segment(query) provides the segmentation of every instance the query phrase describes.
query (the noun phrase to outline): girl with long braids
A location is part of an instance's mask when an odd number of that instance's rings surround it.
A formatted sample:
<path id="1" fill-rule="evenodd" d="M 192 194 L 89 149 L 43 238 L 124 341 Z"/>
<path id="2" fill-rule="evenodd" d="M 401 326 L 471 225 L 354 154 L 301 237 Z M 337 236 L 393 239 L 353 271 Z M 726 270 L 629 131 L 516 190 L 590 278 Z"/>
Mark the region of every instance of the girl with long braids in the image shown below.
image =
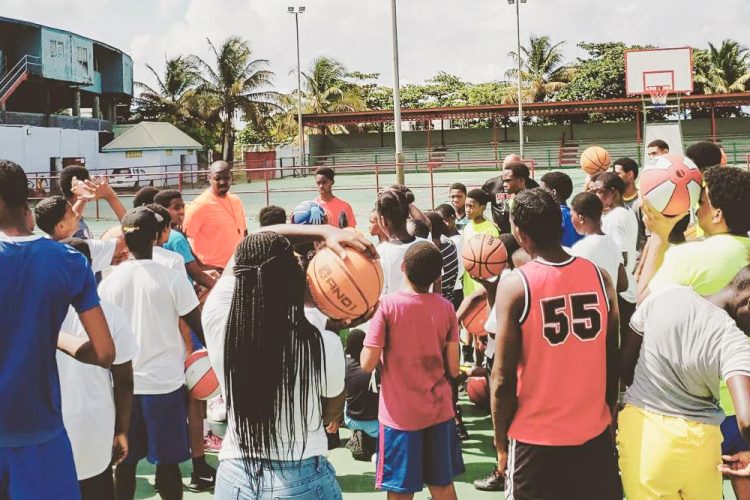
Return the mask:
<path id="1" fill-rule="evenodd" d="M 215 491 L 215 499 L 267 499 L 283 497 L 332 499 L 342 498 L 333 467 L 327 460 L 327 443 L 324 427 L 343 408 L 344 359 L 304 316 L 305 277 L 291 245 L 308 241 L 323 241 L 336 252 L 343 253 L 342 244 L 375 254 L 372 244 L 361 235 L 329 226 L 280 225 L 268 227 L 247 237 L 238 245 L 234 258 L 217 283 L 205 304 L 202 319 L 210 360 L 218 378 L 227 404 L 228 428 L 221 451 Z"/>

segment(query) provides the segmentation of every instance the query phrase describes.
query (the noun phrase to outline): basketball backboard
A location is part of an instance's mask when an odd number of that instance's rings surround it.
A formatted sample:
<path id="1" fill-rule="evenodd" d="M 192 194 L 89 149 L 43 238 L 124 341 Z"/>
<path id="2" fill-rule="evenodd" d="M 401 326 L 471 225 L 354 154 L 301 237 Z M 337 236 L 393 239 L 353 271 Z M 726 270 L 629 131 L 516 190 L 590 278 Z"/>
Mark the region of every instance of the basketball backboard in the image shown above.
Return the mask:
<path id="1" fill-rule="evenodd" d="M 625 60 L 626 94 L 633 95 L 652 94 L 659 91 L 671 93 L 689 93 L 693 91 L 692 61 L 692 49 L 689 47 L 649 49 L 641 50 L 625 50 Z"/>

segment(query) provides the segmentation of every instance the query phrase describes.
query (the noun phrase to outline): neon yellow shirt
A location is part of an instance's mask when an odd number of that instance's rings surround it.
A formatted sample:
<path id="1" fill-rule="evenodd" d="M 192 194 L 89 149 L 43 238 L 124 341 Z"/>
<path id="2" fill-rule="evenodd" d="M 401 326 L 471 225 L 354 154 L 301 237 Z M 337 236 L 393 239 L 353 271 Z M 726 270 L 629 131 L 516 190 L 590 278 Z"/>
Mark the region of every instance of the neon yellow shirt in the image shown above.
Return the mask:
<path id="1" fill-rule="evenodd" d="M 466 241 L 476 234 L 489 234 L 495 236 L 499 236 L 500 232 L 496 225 L 492 221 L 485 219 L 482 223 L 477 223 L 470 221 L 465 227 L 463 233 L 463 240 Z M 463 283 L 464 297 L 465 297 L 472 293 L 480 284 L 471 278 L 467 271 L 465 272 L 463 278 Z"/>
<path id="2" fill-rule="evenodd" d="M 676 284 L 690 286 L 700 295 L 708 295 L 716 293 L 729 283 L 741 268 L 749 264 L 750 250 L 750 238 L 725 234 L 709 236 L 704 240 L 685 243 L 671 247 L 666 253 L 663 264 L 649 284 L 649 288 L 653 291 L 666 284 Z M 726 384 L 722 381 L 720 388 L 720 404 L 727 416 L 735 414 L 734 406 Z"/>

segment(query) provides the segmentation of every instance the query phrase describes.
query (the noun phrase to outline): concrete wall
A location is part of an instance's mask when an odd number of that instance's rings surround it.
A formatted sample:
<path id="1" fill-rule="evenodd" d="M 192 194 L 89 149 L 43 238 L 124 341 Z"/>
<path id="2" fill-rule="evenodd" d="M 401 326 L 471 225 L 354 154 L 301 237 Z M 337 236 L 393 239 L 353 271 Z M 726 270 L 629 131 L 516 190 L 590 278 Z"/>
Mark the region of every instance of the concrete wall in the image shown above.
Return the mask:
<path id="1" fill-rule="evenodd" d="M 50 169 L 50 158 L 75 157 L 85 157 L 87 168 L 97 168 L 99 152 L 99 133 L 95 131 L 84 131 L 72 129 L 51 128 L 22 126 L 0 126 L 0 158 L 11 160 L 22 166 L 27 173 L 48 173 Z"/>
<path id="2" fill-rule="evenodd" d="M 166 150 L 144 151 L 141 158 L 125 158 L 125 152 L 111 153 L 99 153 L 99 132 L 82 130 L 24 126 L 14 126 L 0 125 L 0 158 L 13 161 L 22 166 L 27 173 L 50 173 L 50 158 L 85 158 L 86 167 L 91 170 L 105 169 L 109 171 L 113 168 L 124 167 L 150 167 L 159 166 L 158 171 L 179 172 L 183 155 L 187 155 L 184 159 L 185 168 L 194 170 L 197 163 L 196 151 L 174 149 L 170 156 Z M 172 183 L 170 175 L 170 184 L 176 184 L 176 180 Z"/>

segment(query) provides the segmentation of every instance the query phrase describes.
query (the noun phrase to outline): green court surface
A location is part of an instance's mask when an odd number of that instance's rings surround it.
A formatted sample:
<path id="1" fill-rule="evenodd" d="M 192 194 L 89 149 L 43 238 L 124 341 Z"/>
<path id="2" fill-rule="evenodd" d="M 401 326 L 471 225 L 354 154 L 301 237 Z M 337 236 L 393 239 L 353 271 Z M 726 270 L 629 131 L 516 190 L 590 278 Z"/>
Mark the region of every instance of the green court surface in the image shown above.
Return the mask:
<path id="1" fill-rule="evenodd" d="M 464 183 L 469 190 L 481 186 L 488 179 L 501 173 L 496 170 L 482 170 L 444 171 L 436 168 L 432 176 L 426 172 L 406 172 L 406 183 L 415 193 L 416 205 L 423 210 L 432 209 L 434 196 L 434 206 L 448 202 L 448 186 L 455 182 Z M 366 232 L 369 213 L 374 209 L 378 185 L 381 189 L 395 183 L 396 178 L 394 173 L 374 174 L 370 173 L 356 174 L 336 175 L 334 194 L 348 202 L 352 205 L 359 229 Z M 313 175 L 302 177 L 288 177 L 270 180 L 268 184 L 269 190 L 268 200 L 270 204 L 282 206 L 289 213 L 299 202 L 316 199 L 318 195 Z M 258 227 L 257 216 L 260 209 L 266 205 L 266 186 L 264 180 L 250 182 L 235 183 L 231 190 L 243 200 L 249 229 Z M 85 216 L 94 234 L 99 235 L 114 222 L 114 215 L 106 202 L 98 201 L 98 219 L 97 216 L 97 203 L 88 203 L 85 212 Z M 579 169 L 568 169 L 564 171 L 572 177 L 576 193 L 581 190 L 585 174 Z M 205 189 L 196 187 L 183 190 L 185 202 L 189 202 Z M 132 192 L 122 192 L 120 197 L 127 208 L 132 206 Z M 544 171 L 536 171 L 536 178 L 540 178 Z"/>
<path id="2" fill-rule="evenodd" d="M 462 443 L 463 458 L 465 463 L 466 472 L 454 480 L 458 499 L 502 499 L 505 495 L 495 492 L 481 492 L 475 489 L 472 484 L 474 480 L 483 477 L 491 471 L 495 462 L 495 453 L 492 444 L 493 437 L 491 419 L 489 414 L 478 409 L 462 395 L 461 402 L 465 422 L 471 438 Z M 346 500 L 385 498 L 385 494 L 374 489 L 375 465 L 369 462 L 361 462 L 353 460 L 349 451 L 343 447 L 331 451 L 329 458 L 337 471 L 337 478 Z M 138 470 L 136 499 L 158 499 L 153 490 L 155 468 L 146 462 L 141 460 Z M 208 499 L 213 497 L 211 492 L 195 493 L 185 490 L 185 499 Z M 729 481 L 724 481 L 724 500 L 736 500 Z M 190 481 L 191 463 L 187 462 L 181 465 L 185 485 Z M 416 494 L 415 498 L 420 500 L 430 498 L 426 488 L 422 493 Z M 211 453 L 206 460 L 213 466 L 217 466 L 217 457 Z M 342 443 L 350 434 L 348 430 L 341 428 Z"/>

